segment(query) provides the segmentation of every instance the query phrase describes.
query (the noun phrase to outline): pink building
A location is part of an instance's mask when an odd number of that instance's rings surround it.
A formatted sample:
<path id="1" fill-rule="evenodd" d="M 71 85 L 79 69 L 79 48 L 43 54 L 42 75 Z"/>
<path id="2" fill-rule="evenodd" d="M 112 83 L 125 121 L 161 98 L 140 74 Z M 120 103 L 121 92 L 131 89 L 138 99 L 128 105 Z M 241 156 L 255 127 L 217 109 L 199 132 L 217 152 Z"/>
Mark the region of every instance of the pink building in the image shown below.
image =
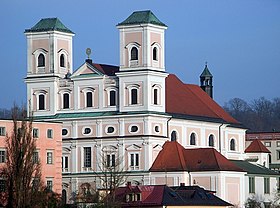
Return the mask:
<path id="1" fill-rule="evenodd" d="M 33 122 L 33 137 L 36 138 L 36 151 L 33 156 L 40 160 L 42 169 L 42 178 L 48 188 L 57 193 L 61 194 L 62 190 L 62 163 L 61 159 L 62 155 L 62 138 L 61 134 L 62 124 L 53 122 Z M 6 134 L 11 135 L 13 127 L 13 120 L 0 120 L 0 164 L 5 162 L 5 142 Z"/>

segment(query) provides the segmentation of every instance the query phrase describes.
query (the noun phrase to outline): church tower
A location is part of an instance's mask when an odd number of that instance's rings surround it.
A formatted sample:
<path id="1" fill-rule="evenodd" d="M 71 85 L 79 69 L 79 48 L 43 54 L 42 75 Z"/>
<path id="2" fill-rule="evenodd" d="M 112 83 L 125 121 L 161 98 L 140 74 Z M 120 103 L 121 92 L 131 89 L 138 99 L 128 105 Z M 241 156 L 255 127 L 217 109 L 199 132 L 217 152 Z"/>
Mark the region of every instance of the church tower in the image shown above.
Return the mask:
<path id="1" fill-rule="evenodd" d="M 206 62 L 205 67 L 201 75 L 200 76 L 200 86 L 212 99 L 213 97 L 213 77 L 208 68 L 207 64 Z"/>
<path id="2" fill-rule="evenodd" d="M 42 19 L 34 26 L 30 29 L 25 29 L 25 34 L 27 38 L 27 77 L 24 79 L 27 84 L 27 100 L 29 105 L 28 109 L 34 113 L 34 116 L 47 115 L 54 115 L 56 112 L 57 106 L 57 90 L 60 79 L 64 78 L 67 73 L 72 73 L 73 70 L 72 65 L 72 38 L 75 34 L 65 26 L 63 24 L 58 18 L 45 18 L 47 19 Z"/>
<path id="3" fill-rule="evenodd" d="M 134 12 L 125 20 L 117 25 L 120 32 L 120 71 L 116 74 L 119 78 L 120 101 L 120 112 L 131 111 L 154 111 L 165 112 L 165 79 L 167 75 L 165 71 L 165 54 L 164 33 L 167 28 L 167 26 L 158 19 L 150 10 L 146 11 L 138 11 Z"/>

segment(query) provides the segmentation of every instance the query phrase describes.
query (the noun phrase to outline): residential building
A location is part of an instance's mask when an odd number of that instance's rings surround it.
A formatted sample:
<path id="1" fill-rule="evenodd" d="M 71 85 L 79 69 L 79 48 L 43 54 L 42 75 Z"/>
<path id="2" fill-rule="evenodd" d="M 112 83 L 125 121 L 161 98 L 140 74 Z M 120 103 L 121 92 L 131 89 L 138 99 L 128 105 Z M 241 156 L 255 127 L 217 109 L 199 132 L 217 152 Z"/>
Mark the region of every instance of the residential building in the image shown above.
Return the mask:
<path id="1" fill-rule="evenodd" d="M 42 178 L 44 183 L 46 187 L 55 192 L 61 194 L 62 190 L 62 171 L 61 167 L 62 145 L 62 138 L 61 134 L 62 124 L 55 122 L 41 122 L 37 121 L 32 123 L 32 128 L 33 138 L 36 139 L 36 152 L 34 152 L 33 158 L 34 162 L 40 162 L 41 166 Z M 13 129 L 14 125 L 13 120 L 0 120 L 0 163 L 5 163 L 6 157 L 6 142 L 5 144 L 6 135 L 11 136 Z"/>
<path id="2" fill-rule="evenodd" d="M 86 49 L 88 57 L 77 70 L 73 70 L 72 66 L 73 58 L 72 39 L 75 34 L 56 18 L 43 19 L 25 32 L 27 39 L 27 57 L 28 61 L 27 74 L 25 81 L 27 85 L 27 99 L 30 104 L 30 108 L 36 120 L 62 122 L 62 155 L 63 165 L 62 169 L 63 195 L 67 195 L 67 202 L 72 203 L 71 193 L 76 193 L 85 184 L 97 189 L 104 188 L 104 184 L 100 178 L 104 167 L 111 168 L 118 164 L 131 182 L 136 185 L 155 185 L 166 181 L 158 179 L 150 169 L 166 141 L 172 141 L 185 149 L 205 148 L 213 160 L 219 158 L 229 165 L 230 169 L 213 169 L 214 173 L 197 171 L 197 181 L 201 182 L 204 175 L 211 174 L 209 188 L 214 188 L 218 196 L 233 204 L 243 205 L 245 200 L 245 171 L 239 168 L 228 160 L 242 160 L 246 159 L 245 148 L 245 129 L 242 125 L 223 110 L 211 97 L 213 93 L 212 76 L 206 64 L 201 77 L 201 86 L 186 84 L 173 74 L 168 74 L 165 69 L 165 31 L 168 27 L 162 22 L 150 11 L 138 11 L 133 13 L 125 20 L 117 25 L 120 33 L 120 66 L 94 63 L 90 58 L 90 49 Z M 181 183 L 191 184 L 188 171 L 181 171 L 179 175 L 177 169 L 173 173 L 169 173 L 168 185 L 177 186 Z M 174 160 L 172 155 L 165 159 L 172 163 Z M 233 198 L 229 191 L 233 191 L 237 194 Z"/>

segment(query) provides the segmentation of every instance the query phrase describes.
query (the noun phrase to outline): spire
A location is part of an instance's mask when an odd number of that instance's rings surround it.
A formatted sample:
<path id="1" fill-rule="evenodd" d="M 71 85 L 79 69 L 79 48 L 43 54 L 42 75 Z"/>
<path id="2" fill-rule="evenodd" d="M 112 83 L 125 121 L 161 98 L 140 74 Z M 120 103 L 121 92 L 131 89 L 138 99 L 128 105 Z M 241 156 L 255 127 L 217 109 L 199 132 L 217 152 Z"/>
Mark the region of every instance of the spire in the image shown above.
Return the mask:
<path id="1" fill-rule="evenodd" d="M 208 68 L 207 62 L 205 62 L 205 67 L 203 71 L 200 76 L 200 86 L 212 99 L 213 97 L 213 76 Z"/>

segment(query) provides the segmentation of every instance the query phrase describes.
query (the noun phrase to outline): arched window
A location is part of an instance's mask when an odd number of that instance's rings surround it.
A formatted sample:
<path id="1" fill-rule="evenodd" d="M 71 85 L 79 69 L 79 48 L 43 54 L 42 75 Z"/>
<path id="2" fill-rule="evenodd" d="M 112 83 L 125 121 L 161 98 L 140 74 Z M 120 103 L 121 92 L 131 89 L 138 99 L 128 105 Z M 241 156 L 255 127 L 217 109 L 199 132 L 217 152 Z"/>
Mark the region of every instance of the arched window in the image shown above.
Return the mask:
<path id="1" fill-rule="evenodd" d="M 65 189 L 63 189 L 62 192 L 62 198 L 61 196 L 62 200 L 62 204 L 65 205 L 67 201 L 67 193 Z"/>
<path id="2" fill-rule="evenodd" d="M 61 54 L 60 57 L 60 67 L 65 67 L 65 59 L 64 54 Z"/>
<path id="3" fill-rule="evenodd" d="M 131 89 L 131 104 L 137 104 L 138 102 L 138 90 L 136 89 Z"/>
<path id="4" fill-rule="evenodd" d="M 190 136 L 190 145 L 196 145 L 196 137 L 195 133 L 192 133 Z"/>
<path id="5" fill-rule="evenodd" d="M 45 95 L 41 94 L 37 97 L 39 97 L 39 103 L 38 101 L 39 107 L 38 105 L 38 110 L 45 110 Z"/>
<path id="6" fill-rule="evenodd" d="M 158 103 L 158 89 L 154 89 L 154 94 L 153 92 L 154 96 L 154 104 L 157 105 Z"/>
<path id="7" fill-rule="evenodd" d="M 138 60 L 138 49 L 136 47 L 132 47 L 131 52 L 131 60 Z"/>
<path id="8" fill-rule="evenodd" d="M 38 67 L 44 67 L 45 65 L 45 56 L 41 53 L 38 57 Z"/>
<path id="9" fill-rule="evenodd" d="M 156 47 L 154 47 L 153 50 L 153 60 L 157 61 L 158 59 L 158 55 L 157 51 L 158 51 Z"/>
<path id="10" fill-rule="evenodd" d="M 115 106 L 116 104 L 116 91 L 115 90 L 111 90 L 110 92 L 110 96 L 108 97 L 110 97 L 109 104 L 111 106 Z"/>
<path id="11" fill-rule="evenodd" d="M 230 150 L 235 151 L 236 150 L 236 146 L 235 141 L 236 140 L 232 139 L 230 141 Z"/>
<path id="12" fill-rule="evenodd" d="M 63 96 L 63 109 L 68 109 L 70 105 L 69 106 L 70 103 L 69 98 L 69 94 L 68 93 L 64 93 Z"/>
<path id="13" fill-rule="evenodd" d="M 171 136 L 171 141 L 177 141 L 177 132 L 176 131 L 172 131 Z"/>
<path id="14" fill-rule="evenodd" d="M 214 147 L 214 136 L 211 134 L 208 139 L 208 144 L 210 147 Z"/>
<path id="15" fill-rule="evenodd" d="M 93 98 L 92 100 L 93 97 L 92 92 L 87 92 L 86 95 L 86 107 L 93 107 Z"/>

